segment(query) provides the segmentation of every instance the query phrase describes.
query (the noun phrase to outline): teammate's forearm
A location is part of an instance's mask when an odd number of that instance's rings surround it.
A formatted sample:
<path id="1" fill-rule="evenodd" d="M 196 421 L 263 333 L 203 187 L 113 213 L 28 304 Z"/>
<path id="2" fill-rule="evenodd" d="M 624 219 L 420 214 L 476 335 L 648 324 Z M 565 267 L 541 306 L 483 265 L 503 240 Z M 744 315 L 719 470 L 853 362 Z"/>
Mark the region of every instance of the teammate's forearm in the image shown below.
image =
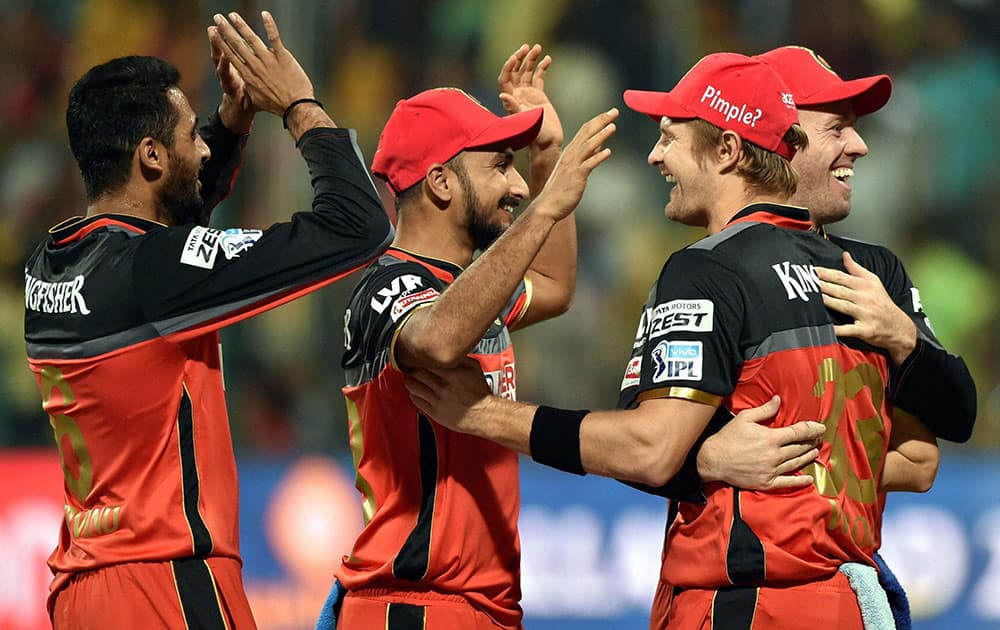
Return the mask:
<path id="1" fill-rule="evenodd" d="M 940 451 L 933 433 L 915 417 L 897 407 L 892 414 L 892 427 L 886 460 L 880 480 L 881 489 L 887 491 L 926 492 L 934 482 L 940 461 Z"/>
<path id="2" fill-rule="evenodd" d="M 906 321 L 904 325 L 899 326 L 896 334 L 886 348 L 894 365 L 899 367 L 908 358 L 915 348 L 917 340 L 917 330 L 912 321 L 901 312 Z"/>
<path id="3" fill-rule="evenodd" d="M 209 116 L 207 122 L 199 128 L 199 133 L 209 147 L 212 155 L 200 172 L 201 192 L 206 209 L 206 220 L 209 211 L 228 196 L 240 165 L 247 140 L 247 136 L 235 132 L 226 126 L 217 112 Z"/>
<path id="4" fill-rule="evenodd" d="M 336 124 L 323 108 L 315 103 L 302 103 L 292 108 L 286 119 L 287 129 L 297 143 L 305 132 L 315 128 L 337 128 Z"/>
<path id="5" fill-rule="evenodd" d="M 542 149 L 540 149 L 532 145 L 529 150 L 529 192 L 533 201 L 542 191 L 557 163 L 561 152 L 561 147 L 557 146 L 552 146 Z"/>
<path id="6" fill-rule="evenodd" d="M 477 343 L 508 301 L 555 224 L 554 220 L 535 202 L 524 211 L 498 239 L 451 284 L 431 306 L 414 312 L 402 330 L 396 345 L 396 360 L 405 367 L 451 367 L 467 355 Z"/>

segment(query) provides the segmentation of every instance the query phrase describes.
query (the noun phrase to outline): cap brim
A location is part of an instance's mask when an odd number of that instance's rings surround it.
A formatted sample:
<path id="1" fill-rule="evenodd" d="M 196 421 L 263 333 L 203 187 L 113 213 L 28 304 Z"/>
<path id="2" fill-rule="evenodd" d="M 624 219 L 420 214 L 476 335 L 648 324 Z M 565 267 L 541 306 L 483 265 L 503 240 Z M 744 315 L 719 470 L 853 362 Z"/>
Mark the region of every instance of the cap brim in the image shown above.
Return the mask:
<path id="1" fill-rule="evenodd" d="M 624 101 L 629 108 L 640 113 L 646 114 L 657 122 L 664 116 L 674 119 L 682 119 L 695 118 L 693 114 L 680 105 L 669 93 L 665 92 L 634 90 L 625 90 L 624 95 Z"/>
<path id="2" fill-rule="evenodd" d="M 796 98 L 796 105 L 802 106 L 822 105 L 847 100 L 851 102 L 857 116 L 864 116 L 879 110 L 889 101 L 892 91 L 892 81 L 888 75 L 877 75 L 843 82 L 839 84 L 812 94 L 805 98 Z"/>
<path id="3" fill-rule="evenodd" d="M 539 107 L 498 118 L 496 122 L 488 127 L 476 137 L 470 140 L 464 149 L 509 148 L 516 150 L 526 147 L 535 139 L 541 128 L 543 116 L 543 109 Z"/>

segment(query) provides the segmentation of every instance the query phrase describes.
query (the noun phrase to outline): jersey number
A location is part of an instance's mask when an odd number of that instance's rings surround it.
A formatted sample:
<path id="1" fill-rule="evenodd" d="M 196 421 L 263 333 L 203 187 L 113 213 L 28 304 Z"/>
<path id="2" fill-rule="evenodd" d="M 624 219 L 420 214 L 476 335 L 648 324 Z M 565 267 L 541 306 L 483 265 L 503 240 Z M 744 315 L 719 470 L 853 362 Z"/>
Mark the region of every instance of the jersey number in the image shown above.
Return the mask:
<path id="1" fill-rule="evenodd" d="M 79 426 L 71 417 L 63 414 L 49 414 L 50 421 L 54 434 L 67 487 L 77 499 L 84 503 L 91 490 L 93 477 L 92 460 Z M 43 409 L 47 411 L 56 391 L 62 396 L 56 402 L 64 406 L 71 404 L 76 399 L 59 368 L 47 367 L 41 370 L 41 377 Z M 78 476 L 74 474 L 67 462 L 68 449 L 78 464 Z"/>
<path id="2" fill-rule="evenodd" d="M 880 374 L 875 366 L 861 363 L 845 373 L 841 370 L 839 362 L 832 358 L 826 358 L 819 366 L 819 378 L 814 387 L 814 395 L 819 398 L 823 397 L 829 387 L 833 387 L 833 399 L 829 414 L 822 421 L 827 426 L 822 441 L 832 444 L 828 467 L 816 461 L 803 468 L 803 472 L 813 476 L 815 485 L 822 496 L 830 498 L 837 498 L 846 485 L 848 497 L 859 502 L 869 504 L 877 500 L 875 473 L 884 449 L 884 439 L 881 432 L 886 425 L 880 412 L 884 395 L 884 385 Z M 838 428 L 843 415 L 847 399 L 856 397 L 863 388 L 868 388 L 876 415 L 856 421 L 857 440 L 862 442 L 873 477 L 866 479 L 861 479 L 850 463 L 845 442 Z"/>

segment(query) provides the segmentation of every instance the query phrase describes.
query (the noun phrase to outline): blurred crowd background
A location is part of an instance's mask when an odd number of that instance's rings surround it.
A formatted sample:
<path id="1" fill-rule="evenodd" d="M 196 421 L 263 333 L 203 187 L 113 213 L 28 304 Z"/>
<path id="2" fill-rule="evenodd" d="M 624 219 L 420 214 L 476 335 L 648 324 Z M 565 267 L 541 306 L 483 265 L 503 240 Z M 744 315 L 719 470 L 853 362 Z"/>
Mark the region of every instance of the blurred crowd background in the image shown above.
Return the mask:
<path id="1" fill-rule="evenodd" d="M 872 152 L 856 168 L 853 215 L 833 231 L 888 245 L 905 261 L 940 340 L 967 360 L 979 389 L 979 418 L 972 445 L 995 453 L 1000 446 L 1000 247 L 1000 222 L 995 193 L 1000 150 L 1000 4 L 991 0 L 527 0 L 283 0 L 267 4 L 243 0 L 0 0 L 0 315 L 0 446 L 51 445 L 51 430 L 25 362 L 23 338 L 23 262 L 53 223 L 86 212 L 82 186 L 66 140 L 64 113 L 69 86 L 90 66 L 121 54 L 163 56 L 181 69 L 182 87 L 203 117 L 219 102 L 205 31 L 213 13 L 238 10 L 261 31 L 259 9 L 272 10 L 286 43 L 312 77 L 318 95 L 340 126 L 357 128 L 361 148 L 370 161 L 381 128 L 396 100 L 432 86 L 459 85 L 499 113 L 495 78 L 503 61 L 521 42 L 540 42 L 554 59 L 546 86 L 570 137 L 585 119 L 612 106 L 621 107 L 624 88 L 667 89 L 702 55 L 722 49 L 752 54 L 792 42 L 816 49 L 845 78 L 886 72 L 896 84 L 889 105 L 859 125 Z M 625 110 L 613 143 L 613 158 L 594 175 L 577 213 L 580 236 L 580 270 L 575 304 L 567 315 L 516 335 L 520 398 L 575 408 L 613 407 L 642 303 L 667 254 L 698 238 L 700 232 L 668 223 L 661 212 L 668 193 L 661 177 L 644 163 L 658 130 L 649 119 Z M 250 455 L 282 457 L 310 452 L 344 454 L 347 446 L 340 360 L 344 306 L 352 285 L 350 280 L 223 332 L 225 375 L 237 452 Z M 260 114 L 234 194 L 215 212 L 215 227 L 264 227 L 310 205 L 307 171 L 279 120 Z"/>

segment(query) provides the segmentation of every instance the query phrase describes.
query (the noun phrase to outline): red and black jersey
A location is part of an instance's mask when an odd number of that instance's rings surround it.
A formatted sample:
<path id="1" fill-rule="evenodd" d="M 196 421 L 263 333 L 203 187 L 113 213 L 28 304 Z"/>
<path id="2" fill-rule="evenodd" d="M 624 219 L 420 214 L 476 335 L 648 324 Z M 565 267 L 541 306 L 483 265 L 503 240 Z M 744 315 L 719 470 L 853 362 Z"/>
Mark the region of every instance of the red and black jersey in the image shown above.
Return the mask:
<path id="1" fill-rule="evenodd" d="M 115 563 L 213 556 L 238 557 L 237 478 L 224 395 L 218 329 L 322 287 L 370 261 L 391 242 L 392 230 L 352 136 L 346 129 L 315 129 L 303 135 L 298 145 L 311 173 L 315 193 L 312 212 L 302 212 L 263 231 L 164 225 L 124 214 L 71 219 L 55 227 L 25 263 L 25 335 L 28 359 L 55 433 L 65 476 L 65 515 L 58 545 L 48 562 L 60 581 L 75 573 Z M 214 179 L 203 184 L 207 203 L 217 203 L 228 191 L 244 143 L 215 121 L 203 132 L 213 157 L 203 172 Z"/>
<path id="2" fill-rule="evenodd" d="M 824 308 L 815 266 L 843 269 L 840 249 L 811 231 L 806 210 L 758 203 L 739 212 L 725 229 L 670 256 L 643 311 L 618 404 L 625 409 L 651 398 L 674 397 L 720 405 L 708 432 L 744 409 L 764 404 L 777 393 L 783 404 L 771 426 L 783 426 L 809 418 L 827 425 L 818 459 L 804 470 L 816 479 L 812 487 L 780 492 L 752 492 L 717 483 L 706 485 L 706 503 L 679 501 L 677 516 L 669 531 L 661 577 L 674 586 L 707 588 L 814 579 L 832 574 L 845 561 L 869 563 L 879 544 L 883 493 L 877 491 L 892 424 L 884 394 L 889 375 L 886 353 L 854 340 L 836 338 L 833 329 L 836 315 Z"/>
<path id="3" fill-rule="evenodd" d="M 391 248 L 367 269 L 350 301 L 346 322 L 344 359 L 350 437 L 365 526 L 336 575 L 348 590 L 430 591 L 460 596 L 504 625 L 517 625 L 521 620 L 517 523 L 519 510 L 518 454 L 491 441 L 447 430 L 417 410 L 405 389 L 403 375 L 393 361 L 394 339 L 413 310 L 433 302 L 462 270 L 456 265 Z M 470 355 L 478 360 L 495 394 L 515 399 L 515 362 L 508 326 L 517 321 L 528 308 L 531 286 L 523 282 Z"/>
<path id="4" fill-rule="evenodd" d="M 975 384 L 965 362 L 958 356 L 947 352 L 938 341 L 920 301 L 920 294 L 898 257 L 885 247 L 856 240 L 823 233 L 836 246 L 850 253 L 857 262 L 877 275 L 894 303 L 911 318 L 917 329 L 917 347 L 905 362 L 892 370 L 888 395 L 894 406 L 917 417 L 938 437 L 964 443 L 971 437 L 976 417 L 977 396 Z"/>

